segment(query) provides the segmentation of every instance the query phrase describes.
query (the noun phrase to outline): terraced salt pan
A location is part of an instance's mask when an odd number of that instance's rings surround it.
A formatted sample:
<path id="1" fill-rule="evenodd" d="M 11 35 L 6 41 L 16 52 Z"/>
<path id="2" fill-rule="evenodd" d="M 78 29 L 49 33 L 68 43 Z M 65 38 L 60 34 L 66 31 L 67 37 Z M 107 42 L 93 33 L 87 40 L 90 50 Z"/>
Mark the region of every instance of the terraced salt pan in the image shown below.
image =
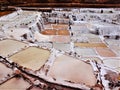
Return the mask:
<path id="1" fill-rule="evenodd" d="M 0 85 L 0 90 L 26 90 L 30 85 L 30 84 L 21 78 L 13 78 L 11 79 L 4 83 L 5 84 Z"/>
<path id="2" fill-rule="evenodd" d="M 47 29 L 43 31 L 42 30 L 41 34 L 46 35 L 56 35 L 56 31 L 58 30 L 52 29 Z"/>
<path id="3" fill-rule="evenodd" d="M 10 57 L 11 60 L 23 66 L 33 70 L 37 70 L 41 68 L 45 63 L 48 58 L 49 58 L 50 52 L 47 50 L 46 50 L 39 48 L 34 47 L 30 47 L 26 49 Z"/>
<path id="4" fill-rule="evenodd" d="M 101 43 L 102 41 L 98 35 L 90 34 L 82 34 L 81 37 L 87 37 L 90 43 Z"/>
<path id="5" fill-rule="evenodd" d="M 81 34 L 82 37 L 94 38 L 99 38 L 99 36 L 94 34 L 89 34 L 91 33 L 87 34 Z"/>
<path id="6" fill-rule="evenodd" d="M 9 28 L 9 30 L 6 30 L 5 33 L 7 37 L 11 37 L 11 36 L 16 39 L 21 39 L 21 36 L 25 34 L 29 34 L 30 32 L 31 31 L 27 28 Z"/>
<path id="7" fill-rule="evenodd" d="M 66 51 L 67 52 L 71 51 L 71 47 L 69 43 L 68 44 L 66 43 L 67 44 L 61 43 L 53 43 L 53 48 L 54 48 L 58 50 Z"/>
<path id="8" fill-rule="evenodd" d="M 51 24 L 53 28 L 53 29 L 62 30 L 68 30 L 68 27 L 70 27 L 66 24 Z"/>
<path id="9" fill-rule="evenodd" d="M 120 59 L 112 58 L 107 58 L 109 59 L 104 59 L 103 61 L 104 65 L 109 66 L 109 67 L 114 69 L 115 70 L 119 71 L 120 73 Z"/>
<path id="10" fill-rule="evenodd" d="M 64 30 L 59 30 L 57 31 L 57 35 L 68 35 L 69 37 L 70 33 L 66 28 L 66 30 L 62 29 Z"/>
<path id="11" fill-rule="evenodd" d="M 68 36 L 62 35 L 64 36 L 58 35 L 54 35 L 52 38 L 52 42 L 61 43 L 69 43 L 70 41 L 70 36 Z"/>
<path id="12" fill-rule="evenodd" d="M 120 47 L 114 46 L 110 46 L 111 50 L 113 50 L 119 57 L 120 55 Z"/>
<path id="13" fill-rule="evenodd" d="M 45 26 L 44 24 L 44 29 L 52 29 L 52 25 L 50 24 L 46 24 Z"/>
<path id="14" fill-rule="evenodd" d="M 88 38 L 89 42 L 92 43 L 102 43 L 102 40 L 99 38 Z"/>
<path id="15" fill-rule="evenodd" d="M 48 42 L 52 41 L 51 38 L 53 37 L 45 35 L 38 33 L 40 32 L 35 32 L 34 37 L 34 39 L 38 41 L 39 42 Z"/>
<path id="16" fill-rule="evenodd" d="M 7 76 L 9 75 L 7 74 L 11 75 L 13 71 L 9 68 L 7 68 L 4 64 L 0 63 L 0 79 L 5 78 Z"/>
<path id="17" fill-rule="evenodd" d="M 68 35 L 45 35 L 38 33 L 40 32 L 35 32 L 34 37 L 35 37 L 35 41 L 36 40 L 39 42 L 55 42 L 62 43 L 66 43 L 70 42 L 70 36 Z"/>
<path id="18" fill-rule="evenodd" d="M 41 32 L 41 33 L 45 35 L 70 35 L 69 31 L 68 30 L 64 30 L 63 28 L 63 30 L 51 29 L 47 29 Z"/>
<path id="19" fill-rule="evenodd" d="M 1 55 L 5 57 L 7 57 L 9 55 L 13 54 L 13 53 L 18 51 L 22 49 L 23 48 L 27 47 L 28 45 L 24 43 L 18 41 L 12 40 L 3 40 L 1 41 L 0 42 L 0 55 Z"/>
<path id="20" fill-rule="evenodd" d="M 116 57 L 116 55 L 113 51 L 108 48 L 96 48 L 96 50 L 100 56 L 105 57 Z"/>
<path id="21" fill-rule="evenodd" d="M 86 25 L 81 24 L 77 25 L 73 24 L 75 25 L 71 25 L 71 30 L 77 32 L 75 31 L 79 32 L 78 31 L 82 34 L 83 33 L 88 33 L 89 31 L 89 30 Z"/>
<path id="22" fill-rule="evenodd" d="M 61 82 L 61 80 L 68 81 L 80 84 L 81 83 L 90 86 L 94 86 L 96 83 L 96 79 L 92 68 L 91 65 L 87 64 L 84 62 L 73 58 L 65 55 L 60 55 L 62 56 L 58 56 L 55 61 L 54 63 L 51 67 L 48 73 L 48 76 L 50 76 L 56 79 L 56 80 L 60 80 Z"/>
<path id="23" fill-rule="evenodd" d="M 110 46 L 115 46 L 120 47 L 120 40 L 108 39 L 106 39 L 105 42 Z"/>
<path id="24" fill-rule="evenodd" d="M 76 43 L 83 43 L 84 41 L 84 43 L 89 41 L 87 37 L 75 36 L 71 36 L 71 40 Z M 73 33 L 73 35 L 74 35 L 74 34 Z"/>
<path id="25" fill-rule="evenodd" d="M 92 47 L 90 48 L 99 47 L 104 47 L 102 48 L 107 47 L 104 43 L 75 43 L 75 46 L 82 47 Z"/>
<path id="26" fill-rule="evenodd" d="M 81 48 L 77 47 L 74 49 L 75 51 L 78 55 L 87 56 L 96 56 L 97 55 L 94 49 L 90 48 Z"/>
<path id="27" fill-rule="evenodd" d="M 72 41 L 81 43 L 80 42 L 84 43 L 83 42 L 96 43 L 102 43 L 102 39 L 101 41 L 100 37 L 96 38 L 92 38 L 80 36 L 80 33 L 79 36 L 75 36 L 74 33 L 76 32 L 73 32 L 73 35 L 71 39 L 72 39 Z"/>

